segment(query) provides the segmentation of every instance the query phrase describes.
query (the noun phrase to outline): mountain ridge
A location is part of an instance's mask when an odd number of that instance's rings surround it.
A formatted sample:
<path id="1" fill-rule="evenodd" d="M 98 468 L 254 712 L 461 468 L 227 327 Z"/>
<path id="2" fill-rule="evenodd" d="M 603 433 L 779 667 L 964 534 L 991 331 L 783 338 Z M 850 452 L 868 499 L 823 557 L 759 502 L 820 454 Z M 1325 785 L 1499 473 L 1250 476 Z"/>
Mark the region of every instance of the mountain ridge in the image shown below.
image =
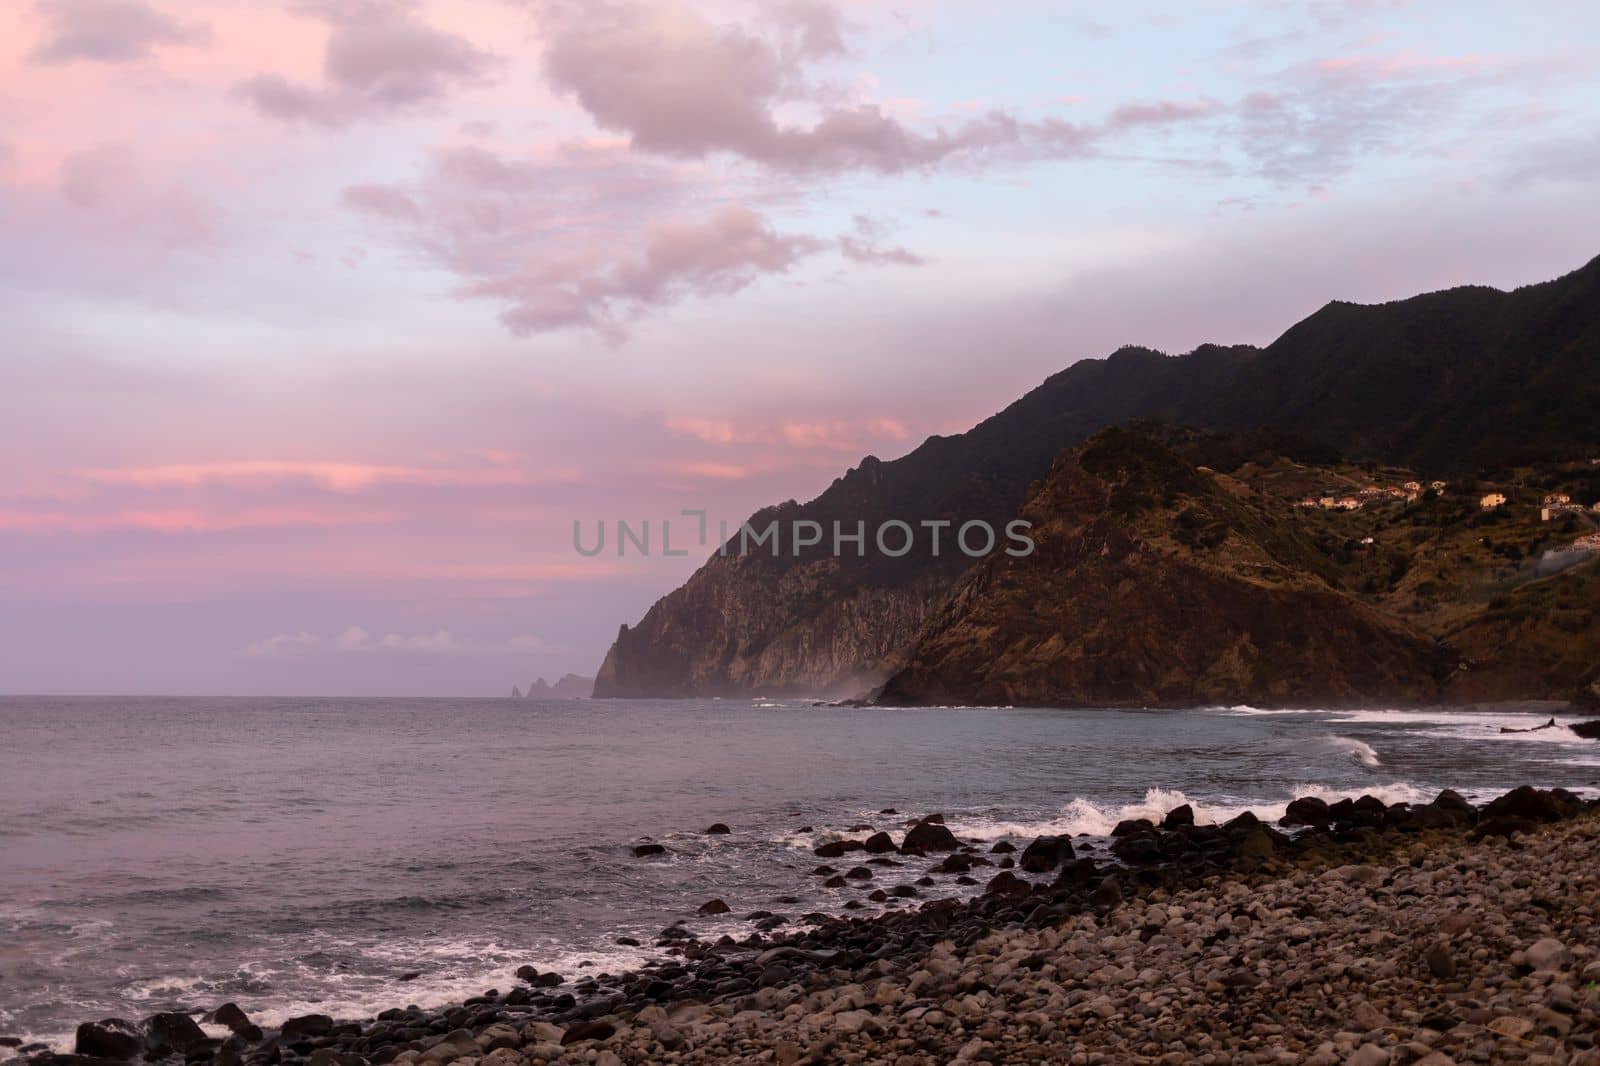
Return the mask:
<path id="1" fill-rule="evenodd" d="M 1181 356 L 1127 344 L 1105 358 L 1074 362 L 963 434 L 932 437 L 895 461 L 866 457 L 808 503 L 787 502 L 758 512 L 756 517 L 878 523 L 888 519 L 982 521 L 1001 528 L 1061 454 L 1107 426 L 1147 417 L 1217 430 L 1275 432 L 1290 451 L 1338 454 L 1412 466 L 1432 474 L 1453 474 L 1584 454 L 1600 443 L 1600 261 L 1600 256 L 1564 277 L 1507 291 L 1467 285 L 1371 306 L 1332 300 L 1264 346 L 1204 344 Z M 685 584 L 656 603 L 636 626 L 623 625 L 597 676 L 596 696 L 856 695 L 897 672 L 913 638 L 967 568 L 967 559 L 831 557 L 821 548 L 778 560 L 711 557 Z"/>

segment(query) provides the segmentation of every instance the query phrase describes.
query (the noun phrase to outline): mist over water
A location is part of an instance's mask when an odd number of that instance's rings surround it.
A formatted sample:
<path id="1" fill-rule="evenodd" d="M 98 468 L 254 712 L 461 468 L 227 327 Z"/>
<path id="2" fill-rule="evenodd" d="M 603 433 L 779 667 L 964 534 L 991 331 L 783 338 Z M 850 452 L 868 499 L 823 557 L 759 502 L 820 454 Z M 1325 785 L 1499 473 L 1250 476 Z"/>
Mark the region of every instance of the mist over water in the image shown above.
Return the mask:
<path id="1" fill-rule="evenodd" d="M 1600 746 L 1560 729 L 1520 735 L 1498 731 L 1541 724 L 1549 712 L 1353 711 L 1273 713 L 1238 707 L 1186 712 L 817 708 L 800 701 L 189 700 L 4 698 L 0 716 L 0 1034 L 63 1041 L 80 1020 L 214 1006 L 229 998 L 266 1023 L 313 1009 L 350 1016 L 413 1002 L 429 1006 L 508 984 L 522 962 L 567 973 L 627 968 L 651 950 L 615 945 L 626 934 L 644 941 L 679 918 L 700 932 L 747 932 L 746 912 L 837 911 L 862 889 L 823 889 L 809 848 L 860 823 L 897 830 L 903 818 L 940 810 L 962 839 L 1030 838 L 1041 833 L 1106 834 L 1122 817 L 1155 816 L 1188 801 L 1205 823 L 1249 809 L 1276 816 L 1294 795 L 1377 795 L 1388 801 L 1429 799 L 1445 786 L 1479 798 L 1525 783 L 1588 790 L 1600 783 Z M 630 846 L 650 838 L 671 849 L 666 860 L 635 860 Z M 719 919 L 696 918 L 697 906 L 723 897 L 734 913 Z M 719 820 L 734 828 L 728 837 L 700 832 Z"/>

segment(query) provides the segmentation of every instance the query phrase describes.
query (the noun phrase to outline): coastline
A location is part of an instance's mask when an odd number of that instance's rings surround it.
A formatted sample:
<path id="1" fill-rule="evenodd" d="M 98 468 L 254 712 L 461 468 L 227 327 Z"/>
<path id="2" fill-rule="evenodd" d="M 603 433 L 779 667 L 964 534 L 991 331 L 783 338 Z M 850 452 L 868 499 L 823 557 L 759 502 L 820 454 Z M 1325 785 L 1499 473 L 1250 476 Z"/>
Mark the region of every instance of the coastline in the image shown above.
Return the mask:
<path id="1" fill-rule="evenodd" d="M 80 1033 L 80 1054 L 35 1052 L 34 1066 L 88 1066 L 136 1055 L 232 1064 L 531 1066 L 538 1063 L 727 1062 L 1281 1061 L 1327 1062 L 1496 1061 L 1511 1051 L 1559 1062 L 1599 1062 L 1596 927 L 1600 927 L 1600 807 L 1563 792 L 1519 789 L 1477 809 L 1448 791 L 1427 805 L 1297 799 L 1277 827 L 1244 814 L 1221 826 L 1195 826 L 1183 807 L 1153 822 L 1124 822 L 1104 850 L 1048 837 L 1019 852 L 962 847 L 935 817 L 918 821 L 901 844 L 876 838 L 822 846 L 817 876 L 839 876 L 858 859 L 903 863 L 906 897 L 915 899 L 914 876 L 987 882 L 983 895 L 862 919 L 807 914 L 801 933 L 704 942 L 681 925 L 662 931 L 667 957 L 628 974 L 568 978 L 525 969 L 503 989 L 436 1010 L 396 1009 L 355 1023 L 312 1015 L 262 1033 L 236 1007 L 207 1017 L 236 1034 L 226 1042 L 206 1035 L 187 1015 L 157 1015 L 141 1025 Z"/>

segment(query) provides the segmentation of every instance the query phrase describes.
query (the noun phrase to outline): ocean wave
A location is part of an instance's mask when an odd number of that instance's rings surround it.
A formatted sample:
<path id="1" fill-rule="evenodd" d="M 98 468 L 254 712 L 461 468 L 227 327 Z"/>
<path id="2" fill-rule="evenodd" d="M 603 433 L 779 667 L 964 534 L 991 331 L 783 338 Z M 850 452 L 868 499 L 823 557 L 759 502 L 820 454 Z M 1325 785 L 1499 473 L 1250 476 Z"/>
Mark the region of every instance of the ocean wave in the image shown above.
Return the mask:
<path id="1" fill-rule="evenodd" d="M 1377 752 L 1371 745 L 1358 739 L 1341 736 L 1325 737 L 1325 742 L 1345 753 L 1356 762 L 1365 767 L 1374 768 L 1381 766 L 1382 764 Z"/>
<path id="2" fill-rule="evenodd" d="M 1428 803 L 1434 795 L 1404 781 L 1350 788 L 1313 784 L 1294 784 L 1281 798 L 1268 800 L 1226 797 L 1211 799 L 1194 799 L 1178 789 L 1149 788 L 1141 800 L 1120 804 L 1075 797 L 1055 815 L 1038 819 L 950 818 L 951 829 L 963 838 L 984 841 L 1054 835 L 1108 836 L 1119 822 L 1142 818 L 1159 823 L 1169 811 L 1187 804 L 1193 809 L 1197 825 L 1222 824 L 1248 811 L 1263 820 L 1272 821 L 1282 816 L 1287 804 L 1296 797 L 1313 796 L 1331 803 L 1341 799 L 1371 795 L 1387 803 Z"/>

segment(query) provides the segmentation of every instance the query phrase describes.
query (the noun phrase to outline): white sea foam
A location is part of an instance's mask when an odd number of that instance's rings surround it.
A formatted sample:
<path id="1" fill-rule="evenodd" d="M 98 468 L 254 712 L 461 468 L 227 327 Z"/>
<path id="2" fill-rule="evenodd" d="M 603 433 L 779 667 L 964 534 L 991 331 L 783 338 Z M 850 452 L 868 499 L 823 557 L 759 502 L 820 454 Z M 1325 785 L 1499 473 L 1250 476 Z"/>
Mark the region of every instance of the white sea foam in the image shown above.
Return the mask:
<path id="1" fill-rule="evenodd" d="M 1124 804 L 1104 803 L 1081 797 L 1074 798 L 1055 815 L 1037 819 L 1013 819 L 951 817 L 951 829 L 963 838 L 983 841 L 1051 835 L 1073 835 L 1108 836 L 1120 821 L 1143 818 L 1159 823 L 1168 811 L 1187 804 L 1194 810 L 1196 825 L 1221 824 L 1247 811 L 1268 822 L 1281 817 L 1290 799 L 1311 795 L 1329 802 L 1370 794 L 1388 804 L 1429 802 L 1434 796 L 1404 781 L 1353 788 L 1339 788 L 1317 784 L 1297 784 L 1275 799 L 1255 799 L 1232 797 L 1194 800 L 1182 791 L 1151 787 L 1141 800 Z"/>
<path id="2" fill-rule="evenodd" d="M 1382 765 L 1379 755 L 1371 745 L 1358 739 L 1341 736 L 1332 736 L 1325 738 L 1327 743 L 1339 750 L 1346 752 L 1353 760 L 1366 767 L 1375 768 Z"/>

